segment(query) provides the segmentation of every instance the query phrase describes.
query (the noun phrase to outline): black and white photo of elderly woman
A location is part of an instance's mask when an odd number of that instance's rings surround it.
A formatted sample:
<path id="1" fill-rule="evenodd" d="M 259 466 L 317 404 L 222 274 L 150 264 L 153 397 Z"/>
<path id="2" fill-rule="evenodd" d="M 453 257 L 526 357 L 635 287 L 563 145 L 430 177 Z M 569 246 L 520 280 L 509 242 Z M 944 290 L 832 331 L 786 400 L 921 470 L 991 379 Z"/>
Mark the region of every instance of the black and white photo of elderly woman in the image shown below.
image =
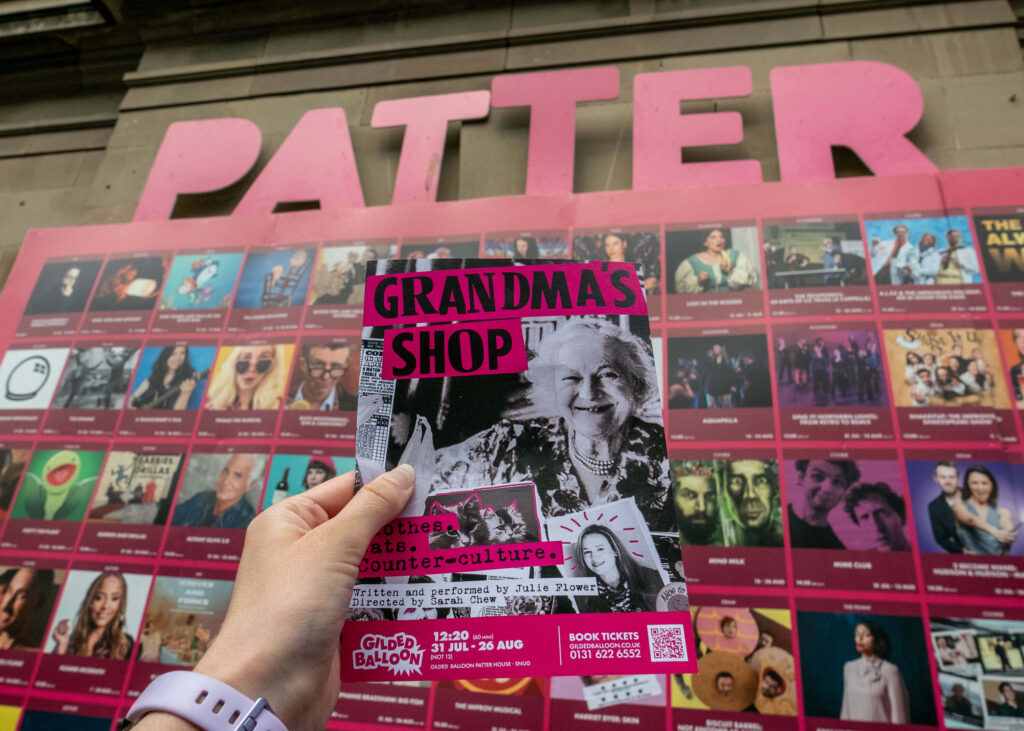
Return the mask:
<path id="1" fill-rule="evenodd" d="M 635 612 L 656 612 L 657 593 L 665 584 L 657 570 L 642 565 L 633 558 L 610 527 L 600 524 L 590 524 L 581 531 L 573 547 L 578 575 L 596 579 L 598 592 L 597 596 L 575 596 L 576 602 L 581 613 Z"/>
<path id="2" fill-rule="evenodd" d="M 452 489 L 456 486 L 509 484 L 527 480 L 536 483 L 544 517 L 564 515 L 632 496 L 652 531 L 675 531 L 670 495 L 670 483 L 658 384 L 651 345 L 628 329 L 629 318 L 623 318 L 621 327 L 613 320 L 591 317 L 572 317 L 559 321 L 555 330 L 543 337 L 525 375 L 529 388 L 522 405 L 508 411 L 494 424 L 460 442 L 437 449 L 431 491 Z"/>

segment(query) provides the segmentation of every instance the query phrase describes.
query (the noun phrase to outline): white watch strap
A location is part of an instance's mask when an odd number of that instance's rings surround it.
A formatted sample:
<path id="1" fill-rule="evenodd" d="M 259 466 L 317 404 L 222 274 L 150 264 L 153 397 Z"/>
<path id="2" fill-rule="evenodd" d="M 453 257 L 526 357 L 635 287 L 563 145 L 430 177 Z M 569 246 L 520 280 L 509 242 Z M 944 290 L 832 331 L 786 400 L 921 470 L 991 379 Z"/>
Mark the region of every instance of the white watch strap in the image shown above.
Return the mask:
<path id="1" fill-rule="evenodd" d="M 206 731 L 287 731 L 285 725 L 274 715 L 265 699 L 261 698 L 254 701 L 223 682 L 196 672 L 174 671 L 156 677 L 131 706 L 126 719 L 135 724 L 146 714 L 152 712 L 165 712 L 178 716 Z"/>

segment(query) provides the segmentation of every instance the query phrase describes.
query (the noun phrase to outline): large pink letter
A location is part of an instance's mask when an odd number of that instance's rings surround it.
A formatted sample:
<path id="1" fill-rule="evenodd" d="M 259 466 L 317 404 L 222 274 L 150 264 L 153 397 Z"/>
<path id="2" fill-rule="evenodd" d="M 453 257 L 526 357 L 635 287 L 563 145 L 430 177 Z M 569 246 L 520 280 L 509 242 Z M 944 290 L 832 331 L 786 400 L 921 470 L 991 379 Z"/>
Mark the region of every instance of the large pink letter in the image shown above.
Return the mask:
<path id="1" fill-rule="evenodd" d="M 749 68 L 737 66 L 708 69 L 645 73 L 636 75 L 634 82 L 633 188 L 637 190 L 671 189 L 691 185 L 727 185 L 757 183 L 762 181 L 760 162 L 751 160 L 686 163 L 681 162 L 681 147 L 734 144 L 741 142 L 743 135 L 741 114 L 734 112 L 680 114 L 680 101 L 689 100 L 748 96 L 752 90 L 752 76 Z"/>
<path id="2" fill-rule="evenodd" d="M 618 97 L 619 71 L 615 66 L 497 76 L 492 83 L 492 106 L 497 107 L 529 106 L 531 110 L 526 185 L 525 194 L 538 195 L 572 193 L 574 161 L 576 104 L 581 101 L 612 99 Z"/>
<path id="3" fill-rule="evenodd" d="M 392 203 L 436 201 L 437 187 L 443 155 L 448 121 L 486 117 L 489 111 L 490 91 L 475 91 L 382 101 L 376 104 L 371 121 L 373 127 L 406 126 L 400 157 Z"/>
<path id="4" fill-rule="evenodd" d="M 920 120 L 923 110 L 923 98 L 919 87 L 911 76 L 899 68 L 880 62 L 851 61 L 775 68 L 770 75 L 781 177 L 783 181 L 802 181 L 835 178 L 832 146 L 850 147 L 876 175 L 898 175 L 937 172 L 937 167 L 905 136 Z"/>
<path id="5" fill-rule="evenodd" d="M 178 194 L 211 192 L 235 183 L 249 171 L 258 158 L 261 144 L 261 135 L 257 126 L 250 121 L 238 118 L 217 119 L 176 122 L 169 126 L 158 152 L 133 217 L 133 221 L 165 220 L 170 218 Z"/>
<path id="6" fill-rule="evenodd" d="M 233 214 L 264 214 L 273 212 L 278 203 L 285 202 L 319 200 L 321 210 L 348 207 L 361 207 L 365 205 L 345 113 L 340 107 L 307 111 L 293 129 L 234 210 Z"/>

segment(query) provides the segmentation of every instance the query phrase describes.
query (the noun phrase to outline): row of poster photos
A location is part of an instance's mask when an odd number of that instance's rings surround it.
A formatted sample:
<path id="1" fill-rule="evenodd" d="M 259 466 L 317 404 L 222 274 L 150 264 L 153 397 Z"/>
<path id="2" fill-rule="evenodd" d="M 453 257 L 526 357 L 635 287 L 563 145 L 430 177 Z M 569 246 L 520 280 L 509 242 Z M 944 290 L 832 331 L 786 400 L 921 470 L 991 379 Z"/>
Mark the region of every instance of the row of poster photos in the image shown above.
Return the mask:
<path id="1" fill-rule="evenodd" d="M 989 320 L 939 318 L 925 322 L 838 322 L 743 324 L 656 331 L 655 349 L 662 354 L 662 384 L 670 442 L 834 441 L 902 439 L 1019 443 L 1015 411 L 1024 408 L 1024 321 L 1001 321 L 995 330 Z M 357 335 L 260 335 L 255 337 L 217 340 L 177 339 L 16 343 L 0 357 L 0 429 L 10 435 L 149 438 L 355 440 L 360 346 Z"/>
<path id="2" fill-rule="evenodd" d="M 666 550 L 664 571 L 693 586 L 786 587 L 1009 597 L 1024 597 L 1024 533 L 1024 458 L 998 450 L 905 450 L 902 461 L 894 449 L 855 450 L 725 450 L 670 450 L 674 522 L 685 559 L 685 572 Z M 0 549 L 41 555 L 74 552 L 77 556 L 151 561 L 159 556 L 172 562 L 238 562 L 245 529 L 258 512 L 354 467 L 354 458 L 320 449 L 301 453 L 273 451 L 268 445 L 219 446 L 112 444 L 108 453 L 98 445 L 55 443 L 30 447 L 9 442 L 0 445 L 0 509 L 3 515 Z"/>
<path id="3" fill-rule="evenodd" d="M 489 233 L 440 238 L 299 244 L 251 249 L 212 248 L 198 251 L 141 251 L 129 254 L 87 255 L 50 260 L 42 269 L 17 328 L 17 337 L 41 336 L 265 332 L 298 328 L 359 330 L 366 261 L 387 258 L 423 258 L 564 259 L 632 262 L 641 265 L 652 319 L 674 322 L 749 319 L 769 314 L 773 317 L 872 314 L 880 313 L 925 314 L 934 312 L 983 313 L 990 309 L 983 282 L 987 282 L 995 312 L 1024 312 L 1024 208 L 1015 209 L 924 211 L 858 215 L 634 226 L 615 228 Z"/>
<path id="4" fill-rule="evenodd" d="M 783 598 L 693 593 L 690 610 L 699 658 L 696 674 L 415 681 L 344 684 L 329 727 L 353 729 L 385 727 L 419 729 L 537 731 L 556 728 L 597 729 L 630 727 L 676 731 L 731 729 L 796 731 L 800 715 L 807 729 L 880 727 L 897 724 L 920 727 L 981 728 L 1011 731 L 1024 727 L 1024 614 L 1016 611 L 931 604 L 923 617 L 920 604 L 797 598 L 793 607 Z M 218 634 L 232 590 L 232 578 L 212 572 L 161 569 L 155 576 L 132 567 L 36 562 L 0 567 L 8 592 L 18 590 L 24 599 L 5 612 L 0 637 L 7 645 L 0 680 L 8 686 L 29 686 L 41 691 L 10 688 L 0 695 L 0 729 L 106 731 L 157 673 L 194 666 Z M 119 600 L 117 627 L 103 636 L 102 657 L 80 657 L 78 631 L 90 622 L 90 608 L 97 595 L 113 595 Z M 59 698 L 44 689 L 90 694 L 88 703 Z"/>

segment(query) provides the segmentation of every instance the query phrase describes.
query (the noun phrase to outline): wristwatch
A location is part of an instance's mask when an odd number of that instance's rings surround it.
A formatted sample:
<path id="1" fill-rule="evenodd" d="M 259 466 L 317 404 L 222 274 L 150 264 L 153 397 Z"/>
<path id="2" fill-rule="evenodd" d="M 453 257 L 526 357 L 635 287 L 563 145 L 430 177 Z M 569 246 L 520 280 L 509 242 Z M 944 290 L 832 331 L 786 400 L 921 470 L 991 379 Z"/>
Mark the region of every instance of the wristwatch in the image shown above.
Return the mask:
<path id="1" fill-rule="evenodd" d="M 174 671 L 159 676 L 150 683 L 130 708 L 126 718 L 119 727 L 119 731 L 131 728 L 149 712 L 163 712 L 175 715 L 206 731 L 287 731 L 286 727 L 273 713 L 266 699 L 261 697 L 254 701 L 223 682 L 196 672 Z"/>

